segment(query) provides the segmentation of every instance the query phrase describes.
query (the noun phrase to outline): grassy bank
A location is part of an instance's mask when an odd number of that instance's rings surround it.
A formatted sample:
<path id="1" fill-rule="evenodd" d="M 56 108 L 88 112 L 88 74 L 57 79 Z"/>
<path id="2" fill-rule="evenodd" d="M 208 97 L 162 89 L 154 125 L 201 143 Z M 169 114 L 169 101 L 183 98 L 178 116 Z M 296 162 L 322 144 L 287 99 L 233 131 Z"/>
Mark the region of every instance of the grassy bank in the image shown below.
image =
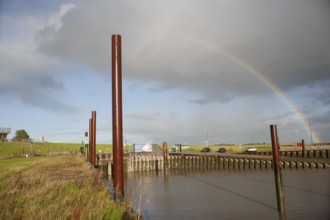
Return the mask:
<path id="1" fill-rule="evenodd" d="M 22 157 L 28 153 L 33 152 L 37 155 L 43 156 L 54 155 L 53 153 L 61 152 L 78 151 L 82 145 L 78 143 L 50 143 L 46 142 L 42 143 L 38 142 L 33 143 L 17 142 L 0 142 L 0 159 L 5 159 L 9 158 Z M 211 151 L 215 152 L 219 150 L 219 148 L 226 148 L 227 152 L 234 153 L 240 153 L 245 151 L 251 147 L 256 147 L 259 152 L 264 152 L 271 151 L 271 144 L 245 144 L 243 145 L 221 145 L 216 146 L 212 145 L 208 147 L 210 147 Z M 97 154 L 100 153 L 112 153 L 112 144 L 97 144 L 96 149 Z M 322 143 L 324 144 L 312 145 L 306 145 L 306 150 L 316 150 L 320 145 L 325 149 L 330 149 L 330 143 Z M 302 150 L 294 144 L 285 144 L 280 146 L 282 151 L 297 150 Z M 206 146 L 198 145 L 190 145 L 189 148 L 190 151 L 200 151 Z M 128 147 L 124 147 L 124 152 L 127 152 Z M 172 146 L 168 145 L 170 151 Z M 162 144 L 158 145 L 162 148 Z M 132 150 L 132 147 L 129 148 Z"/>
<path id="2" fill-rule="evenodd" d="M 35 162 L 46 159 L 44 158 L 39 157 L 35 157 L 33 158 L 20 158 L 10 159 L 0 160 L 0 179 L 5 175 L 11 174 L 14 175 L 17 171 L 28 168 L 28 167 L 33 166 Z"/>
<path id="3" fill-rule="evenodd" d="M 270 144 L 246 144 L 242 145 L 219 145 L 215 146 L 213 145 L 208 146 L 211 150 L 212 152 L 216 152 L 221 148 L 225 148 L 227 152 L 232 153 L 242 153 L 249 149 L 249 148 L 253 147 L 257 148 L 258 153 L 259 152 L 271 152 L 272 148 Z M 302 150 L 302 148 L 298 147 L 294 144 L 287 144 L 283 145 L 280 145 L 280 151 L 287 151 Z M 312 145 L 306 145 L 305 148 L 307 150 L 318 150 L 320 145 L 321 147 L 322 145 L 322 149 L 330 149 L 330 145 L 328 143 L 324 144 L 316 145 L 310 146 Z M 189 146 L 189 151 L 200 151 L 206 146 L 196 145 L 193 145 Z"/>
<path id="4" fill-rule="evenodd" d="M 43 142 L 45 143 L 37 142 L 33 143 L 25 142 L 0 142 L 0 159 L 4 159 L 16 157 L 20 157 L 30 153 L 31 152 L 33 152 L 38 155 L 42 156 L 46 156 L 51 152 L 79 151 L 79 150 L 82 145 L 78 143 L 53 143 Z M 112 145 L 108 144 L 97 144 L 97 152 L 107 153 L 111 153 L 112 151 Z"/>
<path id="5" fill-rule="evenodd" d="M 14 160 L 0 160 L 0 219 L 122 219 L 125 215 L 125 206 L 119 205 L 110 199 L 110 195 L 102 179 L 97 172 L 93 172 L 87 163 L 85 163 L 84 158 L 79 156 L 67 156 L 63 157 L 39 158 L 29 158 Z"/>

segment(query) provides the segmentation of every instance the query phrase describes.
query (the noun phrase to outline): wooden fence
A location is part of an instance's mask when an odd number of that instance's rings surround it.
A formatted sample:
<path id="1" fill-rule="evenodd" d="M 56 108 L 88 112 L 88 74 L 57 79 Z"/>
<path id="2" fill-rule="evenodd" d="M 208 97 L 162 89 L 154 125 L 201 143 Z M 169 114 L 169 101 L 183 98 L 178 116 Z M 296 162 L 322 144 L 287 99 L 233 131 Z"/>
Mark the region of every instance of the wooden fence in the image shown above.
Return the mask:
<path id="1" fill-rule="evenodd" d="M 161 154 L 127 154 L 124 159 L 124 172 L 151 171 L 156 171 L 163 170 L 167 167 L 168 170 L 182 169 L 193 170 L 230 169 L 228 170 L 245 169 L 254 169 L 259 170 L 272 169 L 272 158 L 268 156 L 261 157 L 257 157 L 241 155 L 227 155 L 225 156 L 220 154 L 216 155 L 212 154 L 197 155 L 183 154 L 170 154 L 167 163 L 166 162 Z M 330 160 L 326 159 L 304 158 L 299 158 L 281 157 L 281 164 L 282 168 L 330 168 Z M 106 154 L 97 156 L 97 165 L 101 166 L 104 165 L 108 165 L 108 174 L 111 175 L 112 165 L 112 158 L 110 154 Z"/>

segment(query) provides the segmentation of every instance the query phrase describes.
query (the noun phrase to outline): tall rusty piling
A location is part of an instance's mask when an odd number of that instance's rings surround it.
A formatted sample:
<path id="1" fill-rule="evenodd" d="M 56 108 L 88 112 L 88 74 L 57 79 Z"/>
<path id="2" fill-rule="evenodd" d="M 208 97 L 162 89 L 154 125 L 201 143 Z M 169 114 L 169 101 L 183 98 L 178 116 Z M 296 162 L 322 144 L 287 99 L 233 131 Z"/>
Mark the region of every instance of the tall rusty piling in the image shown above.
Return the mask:
<path id="1" fill-rule="evenodd" d="M 167 143 L 164 141 L 163 146 L 163 153 L 164 169 L 164 170 L 167 175 L 168 163 L 168 155 L 169 155 Z"/>
<path id="2" fill-rule="evenodd" d="M 96 111 L 92 111 L 92 160 L 91 162 L 94 167 L 96 166 Z"/>
<path id="3" fill-rule="evenodd" d="M 277 132 L 277 126 L 275 125 L 270 125 L 270 129 L 272 145 L 273 157 L 273 166 L 275 178 L 276 192 L 277 198 L 277 202 L 278 210 L 280 213 L 284 213 L 285 211 L 284 197 L 283 188 L 282 177 L 280 160 L 279 155 L 279 146 Z"/>
<path id="4" fill-rule="evenodd" d="M 121 50 L 121 36 L 116 34 L 112 35 L 112 113 L 113 135 L 113 151 L 114 173 L 114 186 L 118 195 L 124 196 L 123 159 L 123 138 L 122 115 L 122 73 Z"/>
<path id="5" fill-rule="evenodd" d="M 304 158 L 305 156 L 305 146 L 304 139 L 301 140 L 302 148 L 302 154 Z"/>
<path id="6" fill-rule="evenodd" d="M 90 117 L 89 122 L 89 143 L 88 156 L 88 160 L 91 164 L 92 162 L 92 120 Z"/>

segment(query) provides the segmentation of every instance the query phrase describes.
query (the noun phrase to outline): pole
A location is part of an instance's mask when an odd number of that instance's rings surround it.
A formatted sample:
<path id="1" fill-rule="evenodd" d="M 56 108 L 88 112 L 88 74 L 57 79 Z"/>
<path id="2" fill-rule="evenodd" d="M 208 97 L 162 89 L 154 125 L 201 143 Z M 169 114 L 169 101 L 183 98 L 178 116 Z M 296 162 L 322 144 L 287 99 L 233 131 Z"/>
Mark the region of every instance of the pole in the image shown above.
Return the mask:
<path id="1" fill-rule="evenodd" d="M 89 151 L 88 156 L 88 160 L 91 164 L 92 162 L 92 119 L 89 119 L 89 148 L 88 153 Z"/>
<path id="2" fill-rule="evenodd" d="M 112 36 L 112 106 L 113 140 L 113 150 L 114 172 L 114 185 L 118 194 L 121 196 L 124 196 L 124 189 L 123 166 L 123 139 L 122 116 L 122 83 L 121 48 L 121 36 L 116 34 Z"/>
<path id="3" fill-rule="evenodd" d="M 275 180 L 276 189 L 277 201 L 278 211 L 282 213 L 286 212 L 285 211 L 284 197 L 282 180 L 281 167 L 279 156 L 279 146 L 278 142 L 277 129 L 276 125 L 270 125 L 271 139 L 272 143 L 273 159 L 273 164 Z"/>
<path id="4" fill-rule="evenodd" d="M 84 139 L 85 145 L 85 156 L 87 159 L 88 155 L 88 151 L 87 153 L 88 149 L 88 132 L 85 132 L 85 141 Z"/>
<path id="5" fill-rule="evenodd" d="M 92 164 L 95 168 L 96 164 L 96 111 L 92 111 Z"/>
<path id="6" fill-rule="evenodd" d="M 164 169 L 164 170 L 167 175 L 168 163 L 168 147 L 166 142 L 164 140 L 163 147 L 163 153 Z"/>
<path id="7" fill-rule="evenodd" d="M 302 154 L 304 158 L 305 156 L 305 146 L 304 139 L 301 140 L 302 146 Z"/>

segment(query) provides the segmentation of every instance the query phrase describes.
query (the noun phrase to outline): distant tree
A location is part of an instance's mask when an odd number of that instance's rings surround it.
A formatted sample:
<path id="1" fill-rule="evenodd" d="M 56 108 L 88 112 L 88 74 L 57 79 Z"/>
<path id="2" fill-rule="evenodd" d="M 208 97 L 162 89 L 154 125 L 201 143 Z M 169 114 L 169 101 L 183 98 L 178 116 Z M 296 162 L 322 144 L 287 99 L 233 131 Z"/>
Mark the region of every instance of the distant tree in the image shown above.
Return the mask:
<path id="1" fill-rule="evenodd" d="M 0 135 L 0 139 L 2 142 L 6 141 L 7 137 L 7 134 L 5 133 L 1 133 Z"/>
<path id="2" fill-rule="evenodd" d="M 30 137 L 27 132 L 23 129 L 19 130 L 16 130 L 15 135 L 13 139 L 15 141 L 28 141 Z"/>

